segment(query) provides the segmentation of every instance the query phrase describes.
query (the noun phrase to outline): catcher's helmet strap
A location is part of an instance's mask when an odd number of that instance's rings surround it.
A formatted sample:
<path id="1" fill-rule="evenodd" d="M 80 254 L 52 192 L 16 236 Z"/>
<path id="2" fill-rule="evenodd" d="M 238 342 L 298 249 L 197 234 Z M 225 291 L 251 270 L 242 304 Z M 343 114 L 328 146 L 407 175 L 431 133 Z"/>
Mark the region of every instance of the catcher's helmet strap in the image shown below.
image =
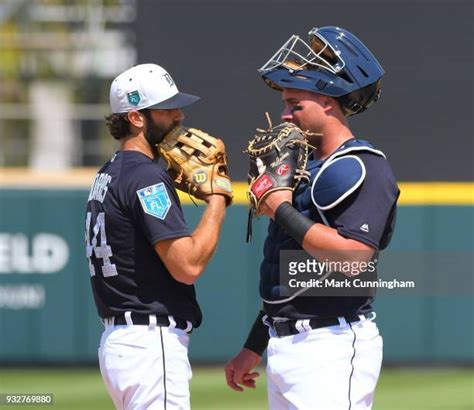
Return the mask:
<path id="1" fill-rule="evenodd" d="M 312 184 L 311 193 L 312 200 L 318 209 L 323 210 L 328 210 L 336 206 L 349 196 L 360 187 L 366 176 L 366 169 L 361 159 L 353 155 L 346 155 L 348 156 L 339 157 L 329 162 L 325 162 L 319 173 L 316 176 Z"/>

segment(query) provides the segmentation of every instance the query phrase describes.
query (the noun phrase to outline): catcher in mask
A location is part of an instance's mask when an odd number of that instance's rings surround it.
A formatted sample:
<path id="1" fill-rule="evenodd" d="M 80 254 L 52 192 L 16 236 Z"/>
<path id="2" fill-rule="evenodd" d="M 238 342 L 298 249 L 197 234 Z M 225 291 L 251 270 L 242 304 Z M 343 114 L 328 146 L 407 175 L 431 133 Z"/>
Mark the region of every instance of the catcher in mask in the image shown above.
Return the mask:
<path id="1" fill-rule="evenodd" d="M 156 64 L 142 64 L 125 71 L 112 82 L 110 91 L 111 115 L 107 117 L 107 124 L 113 137 L 120 141 L 120 148 L 98 172 L 88 198 L 85 222 L 86 255 L 88 259 L 91 283 L 98 314 L 105 325 L 99 348 L 100 370 L 107 389 L 117 409 L 154 409 L 173 408 L 186 409 L 190 407 L 189 384 L 191 373 L 187 352 L 190 332 L 201 324 L 202 316 L 193 284 L 200 276 L 215 252 L 226 208 L 232 201 L 232 188 L 227 172 L 225 147 L 221 141 L 198 130 L 189 130 L 181 126 L 184 115 L 181 109 L 199 100 L 196 96 L 179 92 L 170 74 Z M 181 189 L 208 203 L 198 227 L 191 233 L 187 227 L 176 188 Z M 159 150 L 166 159 L 169 173 L 157 162 Z"/>
<path id="2" fill-rule="evenodd" d="M 251 214 L 263 214 L 270 219 L 260 271 L 260 292 L 262 306 L 243 348 L 225 367 L 227 385 L 237 391 L 255 387 L 257 374 L 254 370 L 266 348 L 268 356 L 267 373 L 269 405 L 271 409 L 371 409 L 382 360 L 382 340 L 374 320 L 373 289 L 351 290 L 353 282 L 368 272 L 367 266 L 376 266 L 379 252 L 388 246 L 393 232 L 399 191 L 392 172 L 384 154 L 367 141 L 355 138 L 347 119 L 366 110 L 379 98 L 384 71 L 376 59 L 363 43 L 351 33 L 336 26 L 310 29 L 307 41 L 293 34 L 259 70 L 266 84 L 280 92 L 285 106 L 282 116 L 283 124 L 265 130 L 265 139 L 259 131 L 249 145 L 249 195 L 251 199 Z M 296 269 L 301 254 L 314 260 L 327 262 L 323 270 Z M 305 162 L 305 140 L 314 147 Z M 334 283 L 349 284 L 344 288 L 331 289 Z M 292 134 L 291 138 L 280 137 L 283 128 L 285 134 Z"/>

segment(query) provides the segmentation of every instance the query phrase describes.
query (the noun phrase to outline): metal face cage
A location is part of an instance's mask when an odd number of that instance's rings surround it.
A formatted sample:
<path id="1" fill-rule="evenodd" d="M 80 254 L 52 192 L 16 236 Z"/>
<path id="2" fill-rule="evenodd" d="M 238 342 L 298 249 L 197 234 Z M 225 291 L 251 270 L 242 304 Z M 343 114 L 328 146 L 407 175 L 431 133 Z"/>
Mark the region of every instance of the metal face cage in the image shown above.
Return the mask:
<path id="1" fill-rule="evenodd" d="M 290 72 L 300 70 L 316 70 L 323 69 L 328 71 L 333 74 L 338 74 L 345 66 L 345 62 L 340 56 L 340 51 L 335 50 L 327 40 L 319 33 L 317 28 L 314 28 L 309 31 L 309 44 L 296 35 L 292 35 L 277 51 L 258 71 L 262 74 L 266 73 L 280 67 L 287 68 Z"/>

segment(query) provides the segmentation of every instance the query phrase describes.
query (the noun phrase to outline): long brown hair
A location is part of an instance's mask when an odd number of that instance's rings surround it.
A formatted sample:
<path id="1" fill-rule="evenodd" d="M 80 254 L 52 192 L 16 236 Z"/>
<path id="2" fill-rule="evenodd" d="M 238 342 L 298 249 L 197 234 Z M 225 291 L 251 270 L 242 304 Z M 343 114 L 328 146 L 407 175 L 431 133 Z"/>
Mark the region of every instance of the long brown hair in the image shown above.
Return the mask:
<path id="1" fill-rule="evenodd" d="M 128 118 L 127 113 L 121 113 L 117 114 L 112 114 L 105 117 L 106 123 L 107 128 L 108 127 L 109 131 L 113 138 L 119 140 L 129 135 L 130 133 L 130 124 Z"/>

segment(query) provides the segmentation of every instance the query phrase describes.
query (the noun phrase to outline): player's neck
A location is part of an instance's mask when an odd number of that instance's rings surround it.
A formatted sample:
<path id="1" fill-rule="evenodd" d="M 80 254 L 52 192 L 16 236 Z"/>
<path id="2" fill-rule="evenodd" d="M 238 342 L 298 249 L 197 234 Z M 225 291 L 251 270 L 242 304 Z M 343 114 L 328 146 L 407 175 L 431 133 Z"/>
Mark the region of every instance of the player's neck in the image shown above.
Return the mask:
<path id="1" fill-rule="evenodd" d="M 331 155 L 335 151 L 348 140 L 354 138 L 352 133 L 348 126 L 340 124 L 342 125 L 335 127 L 329 127 L 322 131 L 322 135 L 319 140 L 317 146 L 316 157 L 320 159 L 325 159 Z"/>
<path id="2" fill-rule="evenodd" d="M 127 137 L 121 140 L 121 151 L 137 151 L 147 156 L 152 159 L 154 159 L 155 155 L 150 146 L 142 134 L 137 134 L 139 135 L 131 136 Z"/>

